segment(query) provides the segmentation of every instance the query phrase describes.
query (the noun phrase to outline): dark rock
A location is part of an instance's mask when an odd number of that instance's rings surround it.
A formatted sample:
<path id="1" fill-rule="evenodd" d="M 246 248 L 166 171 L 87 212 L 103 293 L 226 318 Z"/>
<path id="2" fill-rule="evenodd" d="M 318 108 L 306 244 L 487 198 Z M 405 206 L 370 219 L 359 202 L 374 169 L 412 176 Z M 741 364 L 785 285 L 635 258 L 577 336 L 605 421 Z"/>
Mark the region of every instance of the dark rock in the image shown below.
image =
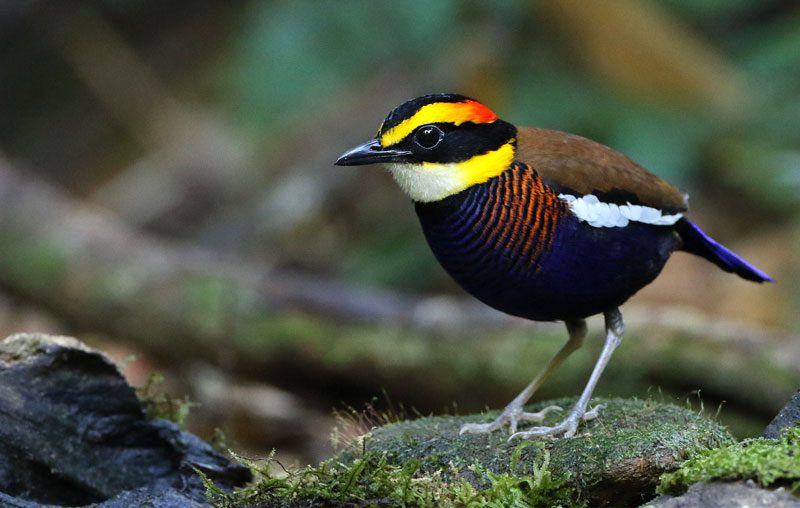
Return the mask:
<path id="1" fill-rule="evenodd" d="M 0 490 L 3 504 L 28 508 L 43 505 L 80 506 L 96 503 L 101 507 L 146 506 L 160 507 L 206 505 L 205 490 L 194 468 L 201 470 L 221 488 L 230 489 L 248 482 L 251 474 L 245 467 L 232 463 L 195 436 L 181 431 L 174 423 L 163 420 L 147 420 L 136 394 L 109 359 L 72 338 L 20 333 L 0 342 Z"/>
<path id="2" fill-rule="evenodd" d="M 208 508 L 208 503 L 204 501 L 198 501 L 189 497 L 184 493 L 172 488 L 156 492 L 147 487 L 126 491 L 102 503 L 89 505 L 95 508 L 129 508 L 136 507 L 159 508 Z M 7 508 L 55 508 L 63 505 L 42 504 L 32 501 L 27 501 L 17 497 L 13 497 L 0 492 L 0 506 Z"/>
<path id="3" fill-rule="evenodd" d="M 774 489 L 765 489 L 760 487 L 752 481 L 743 482 L 721 483 L 723 482 L 706 483 L 702 482 L 692 485 L 684 495 L 677 497 L 663 496 L 647 504 L 642 508 L 735 508 L 739 507 L 756 508 L 800 508 L 800 500 L 782 488 Z"/>
<path id="4" fill-rule="evenodd" d="M 788 427 L 800 426 L 800 390 L 793 396 L 776 416 L 768 425 L 763 432 L 763 437 L 775 439 L 779 437 L 781 429 Z"/>

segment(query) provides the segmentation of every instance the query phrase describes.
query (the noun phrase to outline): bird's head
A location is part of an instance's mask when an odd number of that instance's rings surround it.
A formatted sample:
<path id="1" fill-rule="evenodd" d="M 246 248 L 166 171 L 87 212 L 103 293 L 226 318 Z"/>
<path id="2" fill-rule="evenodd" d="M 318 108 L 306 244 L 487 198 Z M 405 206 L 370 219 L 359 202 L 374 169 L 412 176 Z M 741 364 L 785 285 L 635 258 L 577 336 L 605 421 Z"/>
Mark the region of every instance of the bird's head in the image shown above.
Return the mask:
<path id="1" fill-rule="evenodd" d="M 434 94 L 420 97 L 406 102 L 394 109 L 383 122 L 375 138 L 346 152 L 335 162 L 339 166 L 385 163 L 402 189 L 415 201 L 428 202 L 440 200 L 486 181 L 507 169 L 514 159 L 517 132 L 515 126 L 500 119 L 488 108 L 475 100 L 456 94 Z"/>

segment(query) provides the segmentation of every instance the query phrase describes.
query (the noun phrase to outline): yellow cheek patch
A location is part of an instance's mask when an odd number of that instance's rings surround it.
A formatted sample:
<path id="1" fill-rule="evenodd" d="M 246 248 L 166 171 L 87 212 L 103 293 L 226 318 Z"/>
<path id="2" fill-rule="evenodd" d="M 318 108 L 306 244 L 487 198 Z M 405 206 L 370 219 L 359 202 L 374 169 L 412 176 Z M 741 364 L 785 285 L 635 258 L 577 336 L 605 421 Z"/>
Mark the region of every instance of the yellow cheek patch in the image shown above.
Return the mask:
<path id="1" fill-rule="evenodd" d="M 443 102 L 428 104 L 419 109 L 415 114 L 390 129 L 380 137 L 380 145 L 385 148 L 400 142 L 418 127 L 425 124 L 446 122 L 458 125 L 466 122 L 481 123 L 493 123 L 498 117 L 487 107 L 475 101 L 467 100 L 462 102 L 451 103 Z"/>
<path id="2" fill-rule="evenodd" d="M 515 155 L 515 150 L 513 144 L 515 140 L 513 138 L 510 142 L 503 145 L 496 150 L 479 155 L 458 163 L 442 164 L 427 162 L 422 163 L 423 167 L 432 169 L 441 168 L 442 166 L 455 167 L 459 175 L 459 188 L 453 190 L 453 194 L 477 184 L 482 183 L 500 174 L 510 167 Z"/>

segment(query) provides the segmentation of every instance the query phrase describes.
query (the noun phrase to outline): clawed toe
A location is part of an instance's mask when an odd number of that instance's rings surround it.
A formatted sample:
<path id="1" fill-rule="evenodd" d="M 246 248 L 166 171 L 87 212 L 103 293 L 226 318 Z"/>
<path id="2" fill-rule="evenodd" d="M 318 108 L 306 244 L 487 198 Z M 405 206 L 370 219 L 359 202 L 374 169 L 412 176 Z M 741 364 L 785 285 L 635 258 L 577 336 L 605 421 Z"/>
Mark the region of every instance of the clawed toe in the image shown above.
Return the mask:
<path id="1" fill-rule="evenodd" d="M 484 433 L 491 433 L 508 424 L 510 434 L 516 434 L 518 422 L 539 422 L 543 421 L 547 414 L 554 411 L 560 411 L 563 409 L 559 406 L 549 406 L 537 412 L 523 412 L 522 408 L 512 407 L 507 407 L 494 421 L 485 424 L 471 423 L 462 425 L 459 432 L 460 435 L 471 433 L 477 434 Z"/>
<path id="2" fill-rule="evenodd" d="M 501 414 L 497 419 L 489 423 L 482 424 L 476 423 L 469 423 L 462 425 L 459 431 L 459 435 L 468 434 L 481 434 L 494 432 L 494 431 L 499 429 L 506 424 L 515 428 L 516 428 L 516 422 L 508 419 L 505 414 Z"/>
<path id="3" fill-rule="evenodd" d="M 603 348 L 584 389 L 568 416 L 560 423 L 551 427 L 542 426 L 529 429 L 521 432 L 517 432 L 518 422 L 542 422 L 547 413 L 560 408 L 553 406 L 548 407 L 539 412 L 527 413 L 523 411 L 523 406 L 546 378 L 568 355 L 582 344 L 586 331 L 584 320 L 567 321 L 570 339 L 547 364 L 545 368 L 503 411 L 493 422 L 486 424 L 467 424 L 461 427 L 460 434 L 471 433 L 488 433 L 508 425 L 511 435 L 509 440 L 548 436 L 557 436 L 570 437 L 576 434 L 579 424 L 583 421 L 589 421 L 597 418 L 601 405 L 598 405 L 586 411 L 595 387 L 613 352 L 620 343 L 624 328 L 621 314 L 616 307 L 604 313 L 607 333 Z"/>
<path id="4" fill-rule="evenodd" d="M 512 433 L 508 441 L 519 439 L 527 439 L 546 436 L 559 437 L 571 437 L 575 435 L 581 421 L 589 421 L 598 417 L 600 410 L 604 407 L 601 405 L 597 405 L 590 410 L 582 413 L 576 408 L 567 418 L 557 425 L 550 427 L 540 426 L 542 427 L 534 427 L 525 431 Z"/>
<path id="5" fill-rule="evenodd" d="M 462 425 L 459 431 L 459 435 L 468 434 L 473 434 L 490 433 L 498 429 L 502 425 L 496 425 L 496 422 L 493 422 L 485 424 L 469 423 Z"/>
<path id="6" fill-rule="evenodd" d="M 599 404 L 583 414 L 582 419 L 584 421 L 590 421 L 596 419 L 599 415 L 599 411 L 604 408 L 604 405 Z"/>
<path id="7" fill-rule="evenodd" d="M 516 439 L 527 439 L 546 436 L 559 437 L 571 437 L 575 435 L 578 427 L 578 423 L 572 419 L 568 419 L 555 426 L 549 427 L 534 427 L 526 431 L 518 432 L 511 435 L 508 440 L 509 442 Z"/>
<path id="8" fill-rule="evenodd" d="M 520 412 L 516 417 L 517 421 L 535 422 L 539 422 L 543 421 L 546 416 L 549 412 L 558 411 L 564 410 L 559 406 L 554 405 L 552 406 L 548 406 L 538 412 Z"/>

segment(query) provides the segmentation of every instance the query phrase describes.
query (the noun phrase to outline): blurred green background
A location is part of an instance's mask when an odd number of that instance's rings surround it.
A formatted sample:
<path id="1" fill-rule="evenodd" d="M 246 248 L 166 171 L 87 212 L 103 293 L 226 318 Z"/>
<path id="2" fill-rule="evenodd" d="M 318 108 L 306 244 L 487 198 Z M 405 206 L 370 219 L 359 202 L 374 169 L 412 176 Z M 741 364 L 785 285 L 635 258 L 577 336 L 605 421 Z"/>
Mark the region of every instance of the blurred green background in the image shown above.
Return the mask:
<path id="1" fill-rule="evenodd" d="M 676 254 L 661 277 L 626 305 L 635 324 L 598 393 L 662 397 L 682 403 L 697 389 L 713 414 L 723 401 L 722 419 L 742 435 L 756 433 L 800 384 L 798 292 L 800 202 L 800 6 L 787 0 L 537 1 L 315 1 L 217 2 L 109 0 L 72 4 L 48 1 L 4 3 L 0 11 L 0 155 L 26 177 L 50 183 L 65 194 L 116 218 L 148 238 L 306 277 L 312 290 L 317 279 L 385 295 L 450 295 L 455 303 L 467 298 L 437 265 L 424 242 L 410 204 L 384 171 L 376 168 L 342 168 L 331 165 L 342 151 L 373 136 L 385 114 L 404 99 L 444 90 L 473 96 L 513 123 L 564 130 L 590 137 L 621 151 L 691 193 L 692 217 L 714 236 L 777 278 L 777 284 L 758 287 L 723 273 L 705 261 Z M 497 364 L 513 373 L 490 387 L 442 386 L 429 398 L 410 381 L 381 376 L 381 358 L 354 376 L 240 372 L 220 343 L 218 355 L 164 354 L 165 348 L 148 348 L 133 338 L 140 330 L 76 318 L 66 309 L 30 298 L 24 283 L 4 276 L 1 299 L 3 332 L 30 330 L 71 333 L 127 361 L 126 373 L 140 385 L 152 371 L 164 372 L 168 392 L 197 401 L 187 425 L 208 438 L 216 426 L 224 429 L 232 446 L 259 456 L 273 447 L 302 463 L 328 455 L 332 407 L 361 406 L 371 394 L 381 396 L 376 405 L 400 404 L 438 413 L 450 402 L 465 410 L 503 406 L 564 337 L 560 328 L 541 328 L 549 338 L 533 350 L 505 352 L 519 364 Z M 472 333 L 464 347 L 451 337 L 453 356 L 494 355 L 504 344 L 533 343 L 539 329 L 516 322 L 499 331 Z M 576 362 L 568 363 L 545 396 L 578 393 L 596 354 L 596 343 Z M 637 339 L 673 327 L 682 339 L 625 356 Z M 304 313 L 292 308 L 294 338 L 320 331 L 304 324 L 326 319 L 322 310 Z M 374 340 L 388 342 L 383 359 L 393 356 L 392 344 L 405 341 L 403 329 L 382 333 L 380 323 L 373 325 Z M 756 390 L 741 386 L 741 370 L 764 381 Z M 638 354 L 652 359 L 651 368 L 636 370 Z M 438 368 L 429 363 L 414 374 L 422 379 Z M 193 341 L 191 333 L 175 332 L 184 341 Z M 669 347 L 707 352 L 674 353 Z M 468 377 L 470 361 L 458 368 Z"/>

